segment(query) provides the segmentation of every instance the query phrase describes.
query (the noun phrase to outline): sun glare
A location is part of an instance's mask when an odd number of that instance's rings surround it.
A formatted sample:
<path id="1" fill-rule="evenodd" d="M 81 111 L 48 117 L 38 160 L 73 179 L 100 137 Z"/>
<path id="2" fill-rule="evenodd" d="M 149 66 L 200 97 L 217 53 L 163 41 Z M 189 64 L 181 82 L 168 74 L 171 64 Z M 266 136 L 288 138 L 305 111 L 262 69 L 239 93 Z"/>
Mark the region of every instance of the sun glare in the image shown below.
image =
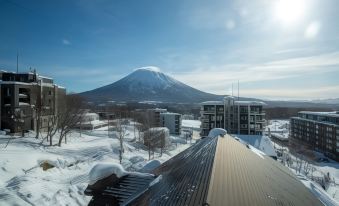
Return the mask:
<path id="1" fill-rule="evenodd" d="M 274 14 L 281 22 L 288 25 L 296 23 L 302 19 L 305 13 L 305 10 L 306 4 L 305 0 L 278 0 L 275 5 Z"/>

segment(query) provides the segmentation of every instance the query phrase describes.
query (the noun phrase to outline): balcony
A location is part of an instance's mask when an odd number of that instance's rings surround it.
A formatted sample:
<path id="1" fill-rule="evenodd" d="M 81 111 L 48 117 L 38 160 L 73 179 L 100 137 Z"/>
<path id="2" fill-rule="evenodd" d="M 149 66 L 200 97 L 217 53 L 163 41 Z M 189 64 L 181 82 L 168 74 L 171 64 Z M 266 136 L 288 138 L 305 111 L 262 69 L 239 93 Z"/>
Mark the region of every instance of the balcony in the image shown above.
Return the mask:
<path id="1" fill-rule="evenodd" d="M 263 112 L 251 111 L 251 113 L 249 114 L 254 115 L 266 115 L 266 113 L 262 111 Z"/>
<path id="2" fill-rule="evenodd" d="M 204 110 L 202 111 L 201 112 L 201 113 L 206 114 L 214 114 L 215 112 L 215 110 Z"/>

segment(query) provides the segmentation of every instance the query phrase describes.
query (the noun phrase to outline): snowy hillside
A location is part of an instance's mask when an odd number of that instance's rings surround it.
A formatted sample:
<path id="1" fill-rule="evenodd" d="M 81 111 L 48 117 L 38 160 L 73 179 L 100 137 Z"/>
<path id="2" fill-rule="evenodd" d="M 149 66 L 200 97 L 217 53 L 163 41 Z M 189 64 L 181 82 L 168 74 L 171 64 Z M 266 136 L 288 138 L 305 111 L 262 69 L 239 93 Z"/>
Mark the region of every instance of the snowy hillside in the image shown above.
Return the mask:
<path id="1" fill-rule="evenodd" d="M 6 146 L 9 136 L 4 135 L 0 135 L 0 206 L 15 205 L 87 205 L 91 197 L 82 195 L 89 181 L 89 173 L 92 167 L 98 163 L 119 163 L 119 143 L 117 139 L 107 137 L 107 130 L 103 128 L 98 130 L 83 132 L 80 138 L 80 134 L 75 132 L 68 137 L 68 143 L 60 147 L 49 147 L 41 143 L 41 139 L 37 139 L 33 138 L 34 134 L 24 138 L 15 138 Z M 142 144 L 137 142 L 131 126 L 126 134 L 125 148 L 122 165 L 128 171 L 135 171 L 144 167 L 148 162 L 148 152 Z M 160 156 L 159 152 L 155 152 L 154 159 L 163 162 L 190 146 L 190 144 L 173 144 Z M 53 165 L 53 167 L 45 171 L 40 165 Z"/>
<path id="2" fill-rule="evenodd" d="M 191 87 L 159 71 L 153 67 L 145 67 L 134 70 L 134 72 L 112 84 L 89 91 L 80 94 L 93 102 L 113 100 L 114 101 L 135 101 L 139 102 L 144 101 L 169 102 L 184 103 L 199 103 L 208 100 L 217 100 L 222 98 L 222 96 L 206 93 Z"/>

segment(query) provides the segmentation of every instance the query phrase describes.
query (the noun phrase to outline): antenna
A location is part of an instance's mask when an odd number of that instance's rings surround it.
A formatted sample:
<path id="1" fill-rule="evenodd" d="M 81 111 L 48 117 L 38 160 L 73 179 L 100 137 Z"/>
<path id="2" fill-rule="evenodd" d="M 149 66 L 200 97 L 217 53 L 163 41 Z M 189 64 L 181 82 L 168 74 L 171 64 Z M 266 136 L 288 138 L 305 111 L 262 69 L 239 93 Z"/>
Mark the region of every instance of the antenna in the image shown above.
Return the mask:
<path id="1" fill-rule="evenodd" d="M 233 96 L 233 82 L 232 84 L 232 98 Z"/>
<path id="2" fill-rule="evenodd" d="M 18 65 L 19 53 L 17 51 L 17 74 L 18 72 Z"/>
<path id="3" fill-rule="evenodd" d="M 238 102 L 239 100 L 239 79 L 238 81 Z"/>

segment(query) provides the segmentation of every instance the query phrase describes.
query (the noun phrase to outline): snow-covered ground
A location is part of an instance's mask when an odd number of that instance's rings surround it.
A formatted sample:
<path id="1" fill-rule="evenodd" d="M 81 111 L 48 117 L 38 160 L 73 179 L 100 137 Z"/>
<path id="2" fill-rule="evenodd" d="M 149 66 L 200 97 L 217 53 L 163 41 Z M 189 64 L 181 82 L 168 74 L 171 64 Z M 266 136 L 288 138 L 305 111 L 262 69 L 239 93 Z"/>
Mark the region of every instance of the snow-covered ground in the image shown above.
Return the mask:
<path id="1" fill-rule="evenodd" d="M 303 171 L 304 168 L 301 169 L 301 173 L 296 173 L 295 169 L 291 169 L 297 176 L 305 185 L 307 187 L 327 205 L 339 205 L 339 163 L 334 161 L 330 161 L 329 163 L 321 162 L 311 162 L 310 165 L 315 168 L 315 170 L 312 175 L 315 177 L 321 178 L 325 175 L 329 173 L 331 178 L 333 181 L 325 191 L 319 184 L 315 182 L 310 179 L 310 175 L 305 175 Z M 265 130 L 267 134 L 271 133 L 274 137 L 282 140 L 287 139 L 289 135 L 289 120 L 270 120 Z M 278 150 L 284 148 L 284 152 L 289 154 L 290 158 L 295 159 L 295 156 L 289 153 L 289 148 L 283 147 L 276 143 L 275 146 Z M 313 152 L 318 157 L 326 158 L 321 153 Z M 294 162 L 291 168 L 296 167 L 296 163 Z"/>
<path id="2" fill-rule="evenodd" d="M 287 140 L 289 136 L 289 120 L 270 120 L 269 119 L 268 124 L 265 129 L 266 134 L 269 135 L 269 134 L 278 139 L 283 140 Z"/>
<path id="3" fill-rule="evenodd" d="M 265 129 L 265 131 L 267 131 L 269 130 L 274 133 L 284 133 L 289 132 L 289 120 L 270 120 L 269 119 L 268 124 Z"/>
<path id="4" fill-rule="evenodd" d="M 289 165 L 285 163 L 285 166 L 289 167 L 296 175 L 305 186 L 309 188 L 312 193 L 319 197 L 325 205 L 339 205 L 339 163 L 332 160 L 328 162 L 309 162 L 309 167 L 305 166 L 305 161 L 300 168 L 300 173 L 298 170 L 297 161 L 295 156 L 289 152 L 289 149 L 280 145 L 276 143 L 275 148 L 281 151 L 283 150 L 284 154 L 282 158 L 279 158 L 286 160 L 287 157 L 291 159 L 293 163 Z M 331 179 L 331 183 L 329 184 L 327 189 L 325 190 L 316 182 L 311 179 L 312 177 L 316 179 L 320 179 L 329 174 Z M 320 157 L 325 158 L 323 154 L 317 152 L 316 156 Z M 305 172 L 306 167 L 309 170 L 306 176 Z M 310 169 L 314 167 L 314 170 Z"/>
<path id="5" fill-rule="evenodd" d="M 68 138 L 68 142 L 60 147 L 55 146 L 50 147 L 45 144 L 40 144 L 42 139 L 35 139 L 33 134 L 29 134 L 30 137 L 20 138 L 14 138 L 5 148 L 9 136 L 4 135 L 0 135 L 0 206 L 13 205 L 86 205 L 91 198 L 82 194 L 88 183 L 88 174 L 92 167 L 98 163 L 119 163 L 119 144 L 117 139 L 108 137 L 107 127 L 91 131 L 82 132 L 81 135 L 77 132 L 73 132 Z M 142 168 L 148 161 L 148 152 L 142 144 L 137 142 L 138 137 L 135 137 L 133 127 L 129 126 L 126 134 L 125 149 L 122 165 L 126 170 L 134 171 Z M 172 144 L 160 157 L 160 153 L 155 153 L 154 158 L 162 163 L 183 150 L 190 146 L 190 144 Z M 55 167 L 45 171 L 39 166 L 46 161 Z"/>
<path id="6" fill-rule="evenodd" d="M 262 152 L 267 155 L 272 157 L 276 157 L 277 155 L 271 140 L 268 136 L 262 135 L 264 136 L 258 135 L 240 135 L 236 134 L 232 136 L 234 136 L 249 144 Z"/>

